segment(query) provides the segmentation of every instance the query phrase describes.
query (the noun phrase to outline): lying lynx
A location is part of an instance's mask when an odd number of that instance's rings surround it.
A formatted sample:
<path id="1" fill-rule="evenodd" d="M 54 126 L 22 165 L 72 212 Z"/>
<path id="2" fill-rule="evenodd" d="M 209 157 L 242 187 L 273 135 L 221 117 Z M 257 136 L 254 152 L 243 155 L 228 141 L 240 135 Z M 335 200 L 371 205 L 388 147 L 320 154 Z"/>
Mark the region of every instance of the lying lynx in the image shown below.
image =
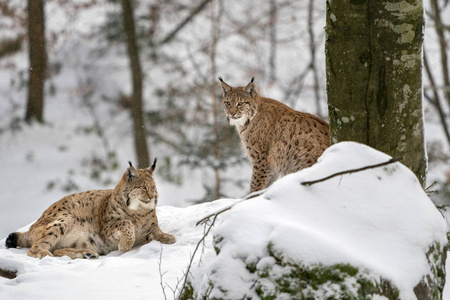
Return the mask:
<path id="1" fill-rule="evenodd" d="M 271 185 L 278 177 L 301 170 L 314 164 L 318 158 L 329 145 L 329 130 L 326 122 L 310 114 L 296 111 L 276 100 L 261 97 L 257 94 L 253 80 L 245 87 L 232 87 L 227 84 L 219 77 L 223 93 L 223 103 L 225 112 L 230 124 L 235 125 L 242 142 L 253 165 L 253 172 L 251 182 L 250 192 L 261 190 Z"/>
<path id="2" fill-rule="evenodd" d="M 63 198 L 48 208 L 37 222 L 30 227 L 29 231 L 24 233 L 16 232 L 10 234 L 6 240 L 6 247 L 32 247 L 28 252 L 29 256 L 40 258 L 47 256 L 62 256 L 67 255 L 73 259 L 80 258 L 96 258 L 100 255 L 104 255 L 117 249 L 122 252 L 127 252 L 134 246 L 146 244 L 152 240 L 156 240 L 166 244 L 170 244 L 176 241 L 174 236 L 162 232 L 159 227 L 155 209 L 158 196 L 153 177 L 157 159 L 148 169 L 135 169 L 131 164 L 114 190 L 97 190 L 73 194 Z"/>

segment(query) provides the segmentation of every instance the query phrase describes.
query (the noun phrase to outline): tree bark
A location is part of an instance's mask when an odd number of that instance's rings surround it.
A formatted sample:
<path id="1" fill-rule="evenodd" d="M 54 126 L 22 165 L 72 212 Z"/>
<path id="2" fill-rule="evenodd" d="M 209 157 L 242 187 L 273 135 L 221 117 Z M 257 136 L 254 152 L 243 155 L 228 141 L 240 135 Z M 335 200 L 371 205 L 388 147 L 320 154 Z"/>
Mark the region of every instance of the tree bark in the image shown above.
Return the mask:
<path id="1" fill-rule="evenodd" d="M 363 143 L 395 157 L 401 157 L 403 163 L 409 167 L 417 176 L 420 182 L 424 185 L 427 164 L 425 148 L 423 123 L 421 79 L 423 28 L 424 27 L 422 0 L 397 1 L 333 0 L 327 0 L 326 33 L 326 59 L 327 87 L 331 142 L 352 141 Z"/>
<path id="2" fill-rule="evenodd" d="M 269 59 L 269 78 L 271 82 L 275 82 L 277 77 L 276 74 L 276 58 L 277 38 L 276 40 L 277 33 L 276 29 L 277 17 L 277 5 L 276 0 L 270 0 L 269 25 L 270 52 Z"/>
<path id="3" fill-rule="evenodd" d="M 130 63 L 131 74 L 132 76 L 133 91 L 131 107 L 132 116 L 134 127 L 134 138 L 136 153 L 138 161 L 138 168 L 144 168 L 150 166 L 149 156 L 149 152 L 146 140 L 146 133 L 143 115 L 142 81 L 143 81 L 138 48 L 136 38 L 134 15 L 131 0 L 122 0 L 124 30 L 127 38 L 127 46 Z"/>
<path id="4" fill-rule="evenodd" d="M 219 21 L 215 6 L 216 6 L 214 0 L 211 6 L 211 43 L 210 58 L 211 68 L 210 70 L 211 74 L 211 78 L 213 79 L 210 92 L 211 96 L 212 106 L 212 112 L 214 139 L 216 142 L 213 149 L 215 161 L 220 161 L 220 136 L 218 120 L 218 102 L 216 94 L 217 86 L 215 78 L 217 77 L 216 62 L 216 54 L 218 39 L 218 25 Z M 213 167 L 214 172 L 215 184 L 215 192 L 214 199 L 218 199 L 222 196 L 221 193 L 221 177 L 220 168 L 218 165 Z"/>
<path id="5" fill-rule="evenodd" d="M 43 0 L 28 0 L 28 30 L 29 52 L 29 60 L 30 64 L 29 71 L 29 79 L 28 98 L 25 119 L 28 122 L 35 120 L 43 122 L 44 90 L 46 66 L 47 59 L 45 33 L 45 25 L 44 2 Z"/>

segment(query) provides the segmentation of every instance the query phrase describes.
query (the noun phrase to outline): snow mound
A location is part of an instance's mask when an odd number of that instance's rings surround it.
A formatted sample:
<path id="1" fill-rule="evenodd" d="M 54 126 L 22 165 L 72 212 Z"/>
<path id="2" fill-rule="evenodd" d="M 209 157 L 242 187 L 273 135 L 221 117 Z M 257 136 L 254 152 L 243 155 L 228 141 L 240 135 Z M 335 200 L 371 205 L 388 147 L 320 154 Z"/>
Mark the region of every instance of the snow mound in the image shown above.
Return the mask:
<path id="1" fill-rule="evenodd" d="M 326 266 L 347 265 L 370 272 L 372 278 L 388 280 L 398 289 L 401 299 L 416 299 L 413 289 L 428 275 L 435 279 L 427 254 L 433 245 L 445 246 L 447 242 L 446 234 L 447 226 L 444 219 L 423 190 L 415 176 L 409 169 L 400 163 L 395 163 L 382 167 L 340 176 L 309 186 L 303 186 L 301 182 L 319 179 L 340 171 L 363 167 L 388 161 L 391 157 L 364 145 L 350 142 L 336 144 L 326 150 L 316 165 L 297 173 L 286 176 L 276 182 L 261 196 L 239 203 L 229 211 L 214 231 L 214 239 L 217 256 L 212 255 L 202 268 L 195 271 L 191 284 L 198 294 L 207 294 L 212 298 L 238 299 L 244 295 L 254 297 L 256 292 L 248 292 L 259 285 L 255 269 L 263 269 L 275 252 L 286 265 Z M 258 288 L 270 290 L 272 286 L 262 284 Z M 277 275 L 264 274 L 267 277 Z M 277 272 L 272 268 L 270 272 Z"/>

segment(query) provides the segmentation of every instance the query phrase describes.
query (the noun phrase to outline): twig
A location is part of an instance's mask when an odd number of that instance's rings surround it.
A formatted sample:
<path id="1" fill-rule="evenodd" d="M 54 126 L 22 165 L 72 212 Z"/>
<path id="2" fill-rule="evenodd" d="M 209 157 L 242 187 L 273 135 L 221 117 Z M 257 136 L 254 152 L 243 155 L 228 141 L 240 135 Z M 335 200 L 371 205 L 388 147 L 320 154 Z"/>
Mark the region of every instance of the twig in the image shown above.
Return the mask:
<path id="1" fill-rule="evenodd" d="M 175 287 L 176 288 L 172 288 L 169 284 L 168 286 L 172 291 L 173 295 L 173 299 L 176 299 L 176 292 L 178 291 L 178 287 L 182 279 L 178 279 L 178 276 L 177 279 L 177 283 Z"/>
<path id="2" fill-rule="evenodd" d="M 449 206 L 450 208 L 450 204 L 445 204 L 441 205 L 436 205 L 436 207 L 437 209 L 446 211 Z"/>
<path id="3" fill-rule="evenodd" d="M 167 297 L 165 292 L 165 288 L 163 284 L 163 277 L 165 273 L 162 273 L 161 267 L 162 263 L 162 254 L 163 250 L 162 245 L 161 243 L 160 248 L 161 248 L 159 262 L 158 261 L 159 266 L 160 282 L 160 283 L 164 297 L 165 300 L 167 300 Z"/>
<path id="4" fill-rule="evenodd" d="M 382 163 L 367 166 L 360 168 L 348 170 L 336 173 L 320 179 L 311 181 L 305 181 L 300 184 L 304 185 L 308 185 L 308 186 L 321 182 L 325 181 L 334 177 L 346 174 L 348 174 L 362 171 L 379 167 L 391 164 L 397 162 L 401 160 L 401 158 L 391 158 L 390 160 Z"/>
<path id="5" fill-rule="evenodd" d="M 186 287 L 187 280 L 189 275 L 192 264 L 195 256 L 200 246 L 203 242 L 209 233 L 213 226 L 217 218 L 217 214 L 213 219 L 212 223 L 203 236 L 197 244 L 195 249 L 190 259 L 190 261 L 184 277 L 183 285 L 181 287 L 180 292 L 178 298 L 178 300 L 181 299 L 181 298 L 183 291 Z"/>
<path id="6" fill-rule="evenodd" d="M 249 199 L 256 197 L 264 193 L 266 190 L 265 188 L 264 190 L 258 191 L 250 194 L 246 197 L 240 201 L 233 204 L 228 207 L 217 212 L 209 215 L 205 217 L 196 223 L 196 227 L 201 224 L 205 225 L 203 237 L 199 240 L 193 253 L 191 256 L 187 269 L 183 277 L 184 277 L 183 284 L 180 289 L 180 292 L 177 299 L 181 299 L 182 293 L 186 286 L 187 281 L 193 262 L 195 256 L 201 244 L 205 245 L 204 244 L 206 238 L 214 225 L 216 220 L 218 216 L 224 212 L 229 210 L 237 204 Z M 207 226 L 207 222 L 210 221 L 211 217 L 214 217 L 208 228 Z"/>
<path id="7" fill-rule="evenodd" d="M 433 188 L 437 185 L 437 181 L 435 181 L 425 189 L 425 191 L 428 195 L 433 194 L 438 194 L 439 192 L 439 190 L 430 190 Z"/>
<path id="8" fill-rule="evenodd" d="M 230 206 L 215 213 L 209 215 L 205 217 L 196 223 L 196 227 L 201 224 L 205 225 L 205 229 L 203 237 L 199 240 L 193 253 L 190 259 L 187 270 L 183 276 L 184 277 L 183 284 L 180 289 L 180 292 L 177 299 L 181 299 L 182 293 L 186 286 L 187 281 L 193 261 L 196 254 L 199 248 L 204 242 L 209 233 L 214 225 L 216 220 L 218 216 L 224 212 L 229 210 L 236 205 L 246 200 L 252 199 L 265 193 L 266 189 L 264 189 L 250 194 L 240 201 L 237 202 Z M 211 217 L 213 217 L 211 224 L 207 228 L 207 222 L 210 221 Z"/>

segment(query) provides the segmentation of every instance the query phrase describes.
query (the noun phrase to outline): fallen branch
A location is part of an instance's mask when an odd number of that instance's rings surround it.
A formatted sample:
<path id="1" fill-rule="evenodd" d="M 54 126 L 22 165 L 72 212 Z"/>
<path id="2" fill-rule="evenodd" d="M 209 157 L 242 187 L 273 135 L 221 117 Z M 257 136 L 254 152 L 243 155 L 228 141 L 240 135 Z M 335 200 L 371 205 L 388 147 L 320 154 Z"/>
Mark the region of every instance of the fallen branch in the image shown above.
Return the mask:
<path id="1" fill-rule="evenodd" d="M 355 169 L 348 170 L 339 172 L 320 179 L 311 181 L 305 181 L 300 184 L 305 185 L 309 186 L 320 182 L 321 182 L 325 181 L 334 177 L 340 176 L 341 175 L 359 172 L 370 169 L 372 169 L 380 167 L 391 164 L 397 162 L 401 160 L 401 158 L 391 158 L 390 160 L 382 163 L 367 166 Z"/>
<path id="2" fill-rule="evenodd" d="M 197 226 L 201 224 L 206 224 L 207 220 L 208 222 L 211 217 L 216 217 L 224 212 L 228 211 L 229 210 L 236 205 L 242 202 L 259 196 L 265 193 L 267 189 L 264 189 L 259 191 L 251 193 L 241 200 L 217 212 L 211 214 L 203 218 L 196 223 L 196 227 Z"/>
<path id="3" fill-rule="evenodd" d="M 3 277 L 9 279 L 13 279 L 17 277 L 17 271 L 13 270 L 9 270 L 0 268 L 0 277 Z"/>

